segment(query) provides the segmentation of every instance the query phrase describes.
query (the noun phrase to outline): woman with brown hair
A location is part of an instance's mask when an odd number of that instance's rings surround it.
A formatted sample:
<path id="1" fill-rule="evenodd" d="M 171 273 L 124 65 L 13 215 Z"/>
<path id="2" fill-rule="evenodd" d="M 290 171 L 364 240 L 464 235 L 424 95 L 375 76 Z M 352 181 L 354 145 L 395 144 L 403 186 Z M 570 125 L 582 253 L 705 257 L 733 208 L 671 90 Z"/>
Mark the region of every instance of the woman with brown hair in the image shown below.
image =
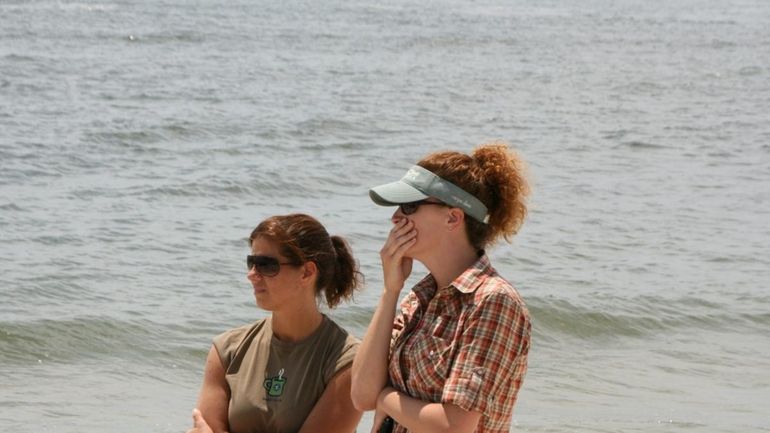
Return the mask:
<path id="1" fill-rule="evenodd" d="M 206 363 L 203 383 L 197 407 L 193 412 L 194 427 L 187 433 L 256 432 L 269 433 L 354 432 L 362 414 L 352 406 L 350 394 L 351 373 L 350 367 L 359 342 L 319 310 L 317 299 L 322 296 L 330 308 L 351 297 L 355 289 L 360 286 L 361 275 L 346 242 L 340 236 L 330 236 L 320 223 L 309 215 L 294 214 L 270 217 L 259 224 L 249 236 L 251 254 L 247 256 L 247 277 L 252 286 L 257 306 L 271 312 L 270 317 L 226 332 L 214 338 Z"/>
<path id="2" fill-rule="evenodd" d="M 509 432 L 514 404 L 526 370 L 531 328 L 529 314 L 519 294 L 491 265 L 484 249 L 500 238 L 510 239 L 519 229 L 527 213 L 526 201 L 529 191 L 522 160 L 504 144 L 497 143 L 480 146 L 470 155 L 457 152 L 440 152 L 429 155 L 412 167 L 400 181 L 372 188 L 368 193 L 377 205 L 398 206 L 391 219 L 393 226 L 380 253 L 384 276 L 384 291 L 353 364 L 352 399 L 358 410 L 375 410 L 373 433 L 388 425 L 396 432 Z M 413 260 L 419 260 L 430 272 L 404 298 L 397 310 L 398 298 L 412 267 Z"/>

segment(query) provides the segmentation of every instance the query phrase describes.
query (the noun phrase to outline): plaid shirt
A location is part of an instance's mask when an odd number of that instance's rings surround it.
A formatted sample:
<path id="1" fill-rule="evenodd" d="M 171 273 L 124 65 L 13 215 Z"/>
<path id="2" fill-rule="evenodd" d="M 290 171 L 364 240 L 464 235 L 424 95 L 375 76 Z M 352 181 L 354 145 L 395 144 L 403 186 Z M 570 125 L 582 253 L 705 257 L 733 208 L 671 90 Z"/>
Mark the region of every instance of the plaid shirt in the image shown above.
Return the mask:
<path id="1" fill-rule="evenodd" d="M 513 407 L 526 370 L 531 328 L 529 313 L 517 291 L 491 267 L 488 257 L 484 253 L 477 262 L 446 287 L 437 291 L 434 277 L 430 274 L 417 284 L 401 303 L 401 313 L 396 315 L 392 334 L 389 373 L 392 386 L 408 395 L 426 402 L 452 403 L 465 410 L 483 413 L 475 433 L 490 433 L 509 432 Z M 408 429 L 396 423 L 394 433 L 406 433 Z"/>

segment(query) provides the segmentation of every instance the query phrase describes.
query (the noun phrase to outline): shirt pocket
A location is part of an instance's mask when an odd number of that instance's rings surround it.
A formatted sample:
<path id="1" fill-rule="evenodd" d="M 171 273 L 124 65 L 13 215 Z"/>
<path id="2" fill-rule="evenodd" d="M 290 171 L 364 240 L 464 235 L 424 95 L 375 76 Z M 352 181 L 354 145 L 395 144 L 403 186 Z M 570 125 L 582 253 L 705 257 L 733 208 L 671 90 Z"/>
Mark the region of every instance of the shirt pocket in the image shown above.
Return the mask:
<path id="1" fill-rule="evenodd" d="M 415 387 L 424 390 L 426 397 L 435 402 L 440 400 L 447 375 L 449 371 L 451 364 L 452 341 L 447 339 L 439 338 L 429 334 L 420 336 L 413 348 L 413 355 L 415 360 L 416 374 L 412 374 L 411 377 L 415 382 Z"/>
<path id="2" fill-rule="evenodd" d="M 436 338 L 446 340 L 452 340 L 454 336 L 458 322 L 458 317 L 447 316 L 439 316 L 431 327 L 431 335 Z"/>

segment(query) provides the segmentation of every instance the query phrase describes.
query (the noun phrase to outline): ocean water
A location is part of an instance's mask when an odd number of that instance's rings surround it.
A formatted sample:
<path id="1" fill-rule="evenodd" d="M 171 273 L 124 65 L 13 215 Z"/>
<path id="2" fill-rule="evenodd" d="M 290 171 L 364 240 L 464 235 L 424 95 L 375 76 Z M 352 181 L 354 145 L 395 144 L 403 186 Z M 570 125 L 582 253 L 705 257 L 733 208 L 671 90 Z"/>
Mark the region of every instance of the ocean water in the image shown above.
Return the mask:
<path id="1" fill-rule="evenodd" d="M 683 0 L 675 2 L 616 0 L 359 2 L 164 0 L 81 1 L 1 0 L 0 5 L 0 430 L 19 432 L 179 432 L 188 429 L 211 336 L 266 315 L 255 307 L 243 264 L 249 231 L 265 216 L 294 212 L 307 212 L 350 241 L 368 282 L 354 301 L 328 313 L 359 337 L 367 326 L 381 285 L 378 251 L 388 230 L 390 210 L 372 205 L 367 187 L 395 179 L 424 154 L 445 149 L 471 150 L 477 144 L 499 139 L 510 143 L 527 159 L 534 188 L 529 219 L 513 242 L 490 250 L 495 267 L 516 285 L 532 311 L 534 330 L 530 367 L 514 413 L 514 432 L 747 432 L 770 431 L 770 116 L 770 4 L 763 0 Z M 372 414 L 366 414 L 358 431 L 368 431 Z M 409 282 L 425 271 L 418 266 Z"/>

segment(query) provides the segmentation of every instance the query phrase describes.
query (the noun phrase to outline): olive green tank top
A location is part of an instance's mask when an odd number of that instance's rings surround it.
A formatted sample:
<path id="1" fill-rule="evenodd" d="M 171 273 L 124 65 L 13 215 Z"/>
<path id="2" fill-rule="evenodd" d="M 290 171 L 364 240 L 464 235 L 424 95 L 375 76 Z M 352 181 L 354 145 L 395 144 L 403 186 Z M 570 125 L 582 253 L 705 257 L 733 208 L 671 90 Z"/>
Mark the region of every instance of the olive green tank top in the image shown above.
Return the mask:
<path id="1" fill-rule="evenodd" d="M 230 433 L 293 433 L 298 431 L 320 397 L 330 380 L 338 373 L 351 365 L 359 342 L 328 317 L 324 316 L 322 323 L 311 335 L 299 342 L 280 341 L 273 335 L 270 318 L 228 331 L 214 338 L 213 343 L 221 359 L 231 393 L 228 416 Z"/>

